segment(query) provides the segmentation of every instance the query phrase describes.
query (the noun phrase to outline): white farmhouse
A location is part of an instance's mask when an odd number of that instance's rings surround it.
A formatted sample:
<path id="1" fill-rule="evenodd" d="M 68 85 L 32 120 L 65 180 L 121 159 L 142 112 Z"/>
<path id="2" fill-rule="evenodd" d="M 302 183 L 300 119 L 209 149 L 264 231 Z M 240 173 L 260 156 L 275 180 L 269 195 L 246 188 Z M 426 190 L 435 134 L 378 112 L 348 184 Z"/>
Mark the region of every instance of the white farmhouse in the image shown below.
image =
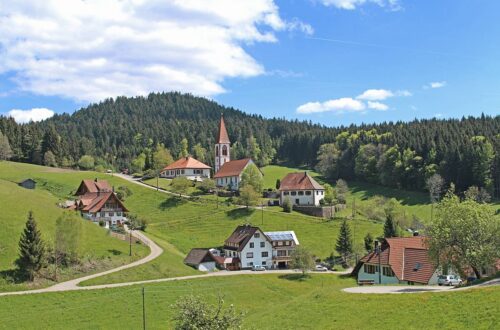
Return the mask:
<path id="1" fill-rule="evenodd" d="M 273 265 L 273 249 L 271 240 L 257 227 L 255 227 L 248 225 L 238 226 L 224 244 L 224 251 L 226 259 L 230 261 L 230 263 L 226 263 L 226 268 L 231 270 L 242 269 L 248 269 L 258 265 L 270 269 Z"/>
<path id="2" fill-rule="evenodd" d="M 299 172 L 295 173 L 289 173 L 280 182 L 280 204 L 281 206 L 287 197 L 291 201 L 292 205 L 318 206 L 323 198 L 324 200 L 324 188 L 306 172 Z"/>
<path id="3" fill-rule="evenodd" d="M 207 165 L 191 157 L 184 157 L 167 166 L 161 171 L 160 175 L 163 177 L 173 179 L 173 178 L 183 176 L 191 180 L 196 181 L 202 181 L 203 179 L 210 178 L 210 166 Z"/>
<path id="4" fill-rule="evenodd" d="M 265 232 L 264 234 L 271 240 L 273 248 L 273 268 L 281 269 L 288 268 L 291 261 L 292 254 L 297 246 L 300 244 L 294 231 L 276 231 L 274 232 Z"/>

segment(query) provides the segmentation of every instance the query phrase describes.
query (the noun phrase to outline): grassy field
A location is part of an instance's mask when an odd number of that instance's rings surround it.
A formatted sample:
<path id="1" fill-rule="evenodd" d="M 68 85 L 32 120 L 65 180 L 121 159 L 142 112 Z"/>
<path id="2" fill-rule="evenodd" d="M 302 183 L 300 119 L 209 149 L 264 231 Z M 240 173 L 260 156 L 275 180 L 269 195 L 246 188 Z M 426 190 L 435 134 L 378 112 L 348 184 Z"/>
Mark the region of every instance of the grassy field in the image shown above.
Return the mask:
<path id="1" fill-rule="evenodd" d="M 57 173 L 50 169 L 30 165 L 0 162 L 0 222 L 1 226 L 0 235 L 0 291 L 20 290 L 28 287 L 24 284 L 12 284 L 12 272 L 18 251 L 18 241 L 25 224 L 28 211 L 32 210 L 36 219 L 45 241 L 50 245 L 55 234 L 55 220 L 65 211 L 56 205 L 75 188 L 82 178 L 89 177 L 88 173 L 78 172 L 69 172 Z M 61 280 L 80 276 L 84 273 L 91 273 L 125 264 L 149 254 L 149 249 L 142 245 L 134 245 L 134 253 L 131 259 L 128 254 L 129 250 L 128 243 L 109 236 L 106 230 L 89 222 L 83 221 L 80 252 L 83 264 L 80 268 L 61 273 Z M 28 177 L 35 178 L 39 183 L 36 190 L 30 190 L 19 187 L 16 182 Z M 47 279 L 41 279 L 29 287 L 46 286 L 54 283 Z M 70 182 L 65 181 L 71 176 Z M 60 174 L 65 178 L 60 180 Z"/>
<path id="2" fill-rule="evenodd" d="M 192 294 L 199 295 L 213 304 L 218 294 L 222 294 L 227 305 L 234 304 L 237 310 L 246 312 L 243 327 L 247 329 L 407 329 L 496 329 L 500 321 L 500 287 L 456 292 L 434 293 L 369 295 L 344 293 L 340 289 L 355 285 L 354 279 L 340 277 L 336 275 L 318 274 L 302 281 L 298 280 L 295 274 L 287 275 L 266 274 L 197 279 L 145 285 L 146 325 L 148 329 L 163 329 L 172 328 L 173 304 L 181 297 Z M 142 329 L 142 287 L 133 286 L 105 290 L 53 293 L 0 298 L 0 329 L 26 328 L 79 329 Z"/>

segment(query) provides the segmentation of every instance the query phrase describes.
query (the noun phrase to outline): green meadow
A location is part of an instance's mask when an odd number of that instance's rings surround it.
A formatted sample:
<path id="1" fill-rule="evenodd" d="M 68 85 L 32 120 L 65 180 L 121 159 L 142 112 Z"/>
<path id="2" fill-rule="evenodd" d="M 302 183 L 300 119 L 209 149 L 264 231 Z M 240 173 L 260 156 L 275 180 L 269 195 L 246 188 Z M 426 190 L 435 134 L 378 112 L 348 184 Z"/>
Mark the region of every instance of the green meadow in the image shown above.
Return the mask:
<path id="1" fill-rule="evenodd" d="M 363 328 L 382 329 L 496 329 L 500 320 L 500 287 L 464 291 L 437 293 L 396 294 L 369 295 L 344 293 L 340 289 L 356 285 L 353 278 L 329 274 L 315 274 L 303 281 L 295 274 L 282 275 L 272 274 L 204 278 L 186 281 L 176 281 L 144 285 L 146 329 L 172 329 L 172 320 L 175 310 L 173 306 L 178 299 L 191 294 L 198 295 L 211 303 L 215 303 L 218 295 L 222 295 L 226 305 L 233 304 L 237 310 L 245 313 L 243 325 L 244 329 L 359 329 Z M 110 289 L 0 297 L 0 329 L 22 328 L 79 329 L 141 329 L 143 325 L 142 285 Z"/>

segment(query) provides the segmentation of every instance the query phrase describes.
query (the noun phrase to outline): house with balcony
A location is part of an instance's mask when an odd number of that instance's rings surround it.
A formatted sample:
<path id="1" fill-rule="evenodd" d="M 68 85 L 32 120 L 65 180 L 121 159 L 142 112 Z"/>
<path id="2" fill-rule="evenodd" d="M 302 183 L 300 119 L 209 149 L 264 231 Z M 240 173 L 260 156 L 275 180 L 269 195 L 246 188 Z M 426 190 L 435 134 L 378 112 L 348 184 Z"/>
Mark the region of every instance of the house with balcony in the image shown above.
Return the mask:
<path id="1" fill-rule="evenodd" d="M 72 209 L 79 211 L 84 218 L 93 222 L 98 223 L 103 222 L 106 228 L 112 225 L 121 225 L 127 221 L 126 214 L 128 210 L 118 198 L 109 184 L 106 180 L 96 180 L 83 180 L 77 190 L 75 194 L 77 198 Z"/>
<path id="2" fill-rule="evenodd" d="M 224 257 L 223 268 L 230 270 L 249 269 L 256 265 L 263 266 L 268 269 L 288 268 L 291 260 L 291 256 L 296 247 L 299 243 L 294 231 L 263 232 L 260 228 L 248 225 L 238 226 L 224 243 L 223 251 Z"/>
<path id="3" fill-rule="evenodd" d="M 225 258 L 225 268 L 230 270 L 245 269 L 250 269 L 254 266 L 258 265 L 270 269 L 273 265 L 273 249 L 271 240 L 257 227 L 247 225 L 243 225 L 237 227 L 229 237 L 225 240 L 223 249 Z"/>
<path id="4" fill-rule="evenodd" d="M 288 198 L 293 205 L 302 206 L 319 206 L 321 201 L 324 197 L 325 190 L 315 179 L 310 176 L 308 172 L 299 172 L 295 173 L 288 173 L 281 181 L 279 190 L 280 192 L 280 205 L 283 205 L 284 201 Z"/>
<path id="5" fill-rule="evenodd" d="M 201 181 L 207 178 L 210 178 L 211 167 L 197 160 L 192 157 L 184 157 L 167 166 L 160 172 L 160 176 L 162 177 L 171 179 L 182 176 L 187 178 L 193 181 Z"/>
<path id="6" fill-rule="evenodd" d="M 264 233 L 270 240 L 272 244 L 272 255 L 273 263 L 272 268 L 277 269 L 283 269 L 288 268 L 291 261 L 291 256 L 295 249 L 299 244 L 297 237 L 294 231 L 275 231 L 273 232 L 266 232 Z"/>

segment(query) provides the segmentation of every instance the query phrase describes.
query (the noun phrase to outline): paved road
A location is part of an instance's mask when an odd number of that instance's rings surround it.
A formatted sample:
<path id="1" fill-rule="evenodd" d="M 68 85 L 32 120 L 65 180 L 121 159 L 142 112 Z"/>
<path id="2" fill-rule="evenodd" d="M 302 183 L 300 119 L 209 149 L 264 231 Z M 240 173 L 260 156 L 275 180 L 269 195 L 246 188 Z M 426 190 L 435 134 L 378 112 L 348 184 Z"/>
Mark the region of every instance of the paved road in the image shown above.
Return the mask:
<path id="1" fill-rule="evenodd" d="M 137 238 L 150 247 L 150 254 L 143 258 L 134 262 L 106 271 L 71 280 L 59 283 L 50 287 L 41 289 L 25 291 L 10 292 L 0 293 L 0 296 L 26 294 L 38 293 L 53 292 L 77 290 L 81 290 L 83 288 L 92 288 L 90 287 L 79 287 L 78 284 L 87 280 L 116 272 L 141 265 L 151 261 L 159 256 L 163 253 L 163 249 L 145 235 L 138 231 L 134 231 L 133 236 Z"/>

